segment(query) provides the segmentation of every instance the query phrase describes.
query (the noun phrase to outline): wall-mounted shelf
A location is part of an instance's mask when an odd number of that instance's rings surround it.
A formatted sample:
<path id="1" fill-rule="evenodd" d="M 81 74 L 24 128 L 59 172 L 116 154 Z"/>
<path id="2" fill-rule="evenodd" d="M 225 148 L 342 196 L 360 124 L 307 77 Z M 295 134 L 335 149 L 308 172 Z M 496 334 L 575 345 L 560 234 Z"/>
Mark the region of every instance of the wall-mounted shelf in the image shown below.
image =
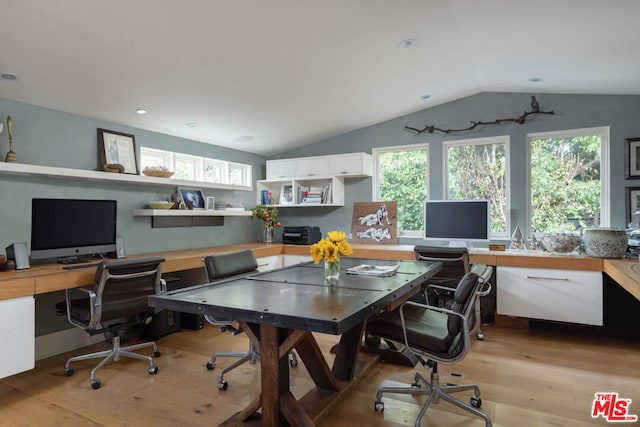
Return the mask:
<path id="1" fill-rule="evenodd" d="M 137 209 L 133 211 L 133 216 L 146 217 L 151 217 L 152 227 L 155 228 L 180 227 L 207 226 L 220 226 L 224 225 L 224 217 L 231 216 L 242 216 L 247 217 L 251 216 L 252 212 L 247 210 L 242 211 L 230 210 L 183 210 L 161 209 Z"/>
<path id="2" fill-rule="evenodd" d="M 20 164 L 0 162 L 0 173 L 4 174 L 27 175 L 35 175 L 62 178 L 71 178 L 84 180 L 105 181 L 115 182 L 127 184 L 150 185 L 170 187 L 191 187 L 213 189 L 251 191 L 254 189 L 250 186 L 244 186 L 194 181 L 152 177 L 141 175 L 122 174 L 105 172 L 34 165 Z"/>

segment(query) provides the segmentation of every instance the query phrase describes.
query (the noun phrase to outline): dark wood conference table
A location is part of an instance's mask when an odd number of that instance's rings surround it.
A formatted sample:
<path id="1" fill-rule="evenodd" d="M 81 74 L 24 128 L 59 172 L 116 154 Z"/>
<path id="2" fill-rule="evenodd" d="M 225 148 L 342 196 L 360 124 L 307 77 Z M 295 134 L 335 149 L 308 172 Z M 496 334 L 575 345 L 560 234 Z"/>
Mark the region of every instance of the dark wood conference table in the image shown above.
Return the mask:
<path id="1" fill-rule="evenodd" d="M 420 285 L 442 268 L 440 263 L 409 261 L 391 261 L 342 257 L 340 279 L 330 283 L 325 283 L 323 266 L 306 263 L 235 279 L 197 286 L 150 297 L 150 306 L 184 312 L 211 315 L 218 319 L 236 319 L 261 354 L 261 394 L 244 410 L 239 412 L 226 421 L 224 425 L 260 424 L 264 426 L 293 425 L 311 426 L 323 416 L 330 406 L 346 392 L 355 379 L 376 361 L 376 357 L 359 353 L 366 320 L 381 310 L 394 308 L 420 290 Z M 288 355 L 293 348 L 298 353 L 316 386 L 298 401 L 290 391 Z M 377 277 L 345 274 L 345 269 L 360 264 L 387 265 L 399 264 L 398 273 L 389 277 Z M 311 332 L 341 335 L 340 342 L 334 347 L 335 355 L 333 366 L 329 366 Z"/>

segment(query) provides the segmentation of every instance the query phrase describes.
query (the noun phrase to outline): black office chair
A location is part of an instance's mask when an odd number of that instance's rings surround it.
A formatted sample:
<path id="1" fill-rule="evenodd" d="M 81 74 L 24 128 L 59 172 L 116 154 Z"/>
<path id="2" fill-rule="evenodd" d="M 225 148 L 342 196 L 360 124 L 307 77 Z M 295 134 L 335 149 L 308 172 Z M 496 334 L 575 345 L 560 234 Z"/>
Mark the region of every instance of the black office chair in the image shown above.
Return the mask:
<path id="1" fill-rule="evenodd" d="M 207 277 L 209 282 L 215 282 L 224 279 L 241 277 L 243 275 L 251 274 L 257 272 L 258 264 L 252 250 L 245 250 L 206 256 L 203 260 Z M 218 379 L 218 389 L 225 390 L 228 388 L 228 383 L 223 379 L 226 373 L 247 362 L 253 364 L 261 358 L 255 347 L 250 340 L 248 352 L 215 352 L 206 366 L 208 370 L 214 370 L 218 357 L 236 357 L 240 359 L 221 370 Z M 234 326 L 235 319 L 224 319 L 214 318 L 213 316 L 205 315 L 205 319 L 210 323 L 214 325 L 220 325 L 222 332 L 228 331 L 233 335 L 239 334 L 242 330 Z M 290 361 L 291 366 L 297 366 L 297 358 L 293 352 Z"/>
<path id="2" fill-rule="evenodd" d="M 470 343 L 469 335 L 472 329 L 473 308 L 482 286 L 491 276 L 492 268 L 478 264 L 474 272 L 467 273 L 460 281 L 454 293 L 454 301 L 450 309 L 427 305 L 411 301 L 404 303 L 399 309 L 378 315 L 368 323 L 367 329 L 388 340 L 404 345 L 417 356 L 423 366 L 431 368 L 431 377 L 429 382 L 421 373 L 417 372 L 410 387 L 382 387 L 378 389 L 374 409 L 379 412 L 384 411 L 383 393 L 393 393 L 429 395 L 421 409 L 415 423 L 417 427 L 431 403 L 438 403 L 440 398 L 483 418 L 487 427 L 492 427 L 491 419 L 478 409 L 482 403 L 478 385 L 440 384 L 438 372 L 438 363 L 453 364 L 464 358 L 469 351 Z M 454 397 L 450 393 L 473 389 L 474 394 L 468 404 Z M 435 288 L 439 285 L 428 285 Z"/>
<path id="3" fill-rule="evenodd" d="M 96 371 L 112 360 L 117 361 L 120 356 L 147 360 L 149 364 L 148 374 L 157 374 L 158 368 L 151 357 L 132 351 L 146 347 L 152 347 L 154 356 L 159 357 L 161 353 L 154 342 L 147 342 L 124 347 L 121 347 L 121 339 L 142 323 L 149 319 L 154 310 L 148 304 L 149 295 L 161 292 L 161 268 L 164 258 L 154 257 L 136 260 L 104 261 L 97 268 L 92 288 L 67 288 L 65 302 L 57 305 L 58 311 L 66 311 L 67 317 L 71 324 L 86 331 L 89 335 L 104 334 L 108 349 L 101 351 L 69 358 L 65 364 L 65 374 L 70 377 L 76 371 L 70 366 L 72 362 L 96 358 L 104 358 L 91 371 L 90 378 L 92 389 L 99 389 L 102 382 L 96 378 Z"/>
<path id="4" fill-rule="evenodd" d="M 426 303 L 442 307 L 446 307 L 453 303 L 453 291 L 463 276 L 470 271 L 470 265 L 468 249 L 465 247 L 452 247 L 424 246 L 418 245 L 414 247 L 414 255 L 416 260 L 442 262 L 442 268 L 437 274 L 431 277 L 427 283 L 446 287 L 452 289 L 438 289 L 430 288 L 427 292 L 425 287 L 424 299 L 417 300 L 417 302 Z M 484 336 L 481 330 L 481 323 L 479 320 L 475 323 L 475 329 L 477 340 L 483 340 Z M 491 290 L 491 284 L 487 281 L 480 292 L 479 296 L 485 296 L 489 294 Z M 475 316 L 480 320 L 480 300 L 478 297 L 475 304 Z"/>

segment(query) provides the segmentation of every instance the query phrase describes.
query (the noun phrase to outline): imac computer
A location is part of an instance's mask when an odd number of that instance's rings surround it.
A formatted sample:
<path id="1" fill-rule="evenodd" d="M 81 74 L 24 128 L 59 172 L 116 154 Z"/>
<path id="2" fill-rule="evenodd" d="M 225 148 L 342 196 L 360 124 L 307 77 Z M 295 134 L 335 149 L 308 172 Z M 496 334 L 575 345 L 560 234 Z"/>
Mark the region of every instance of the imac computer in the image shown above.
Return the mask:
<path id="1" fill-rule="evenodd" d="M 450 247 L 467 247 L 471 249 L 471 242 L 488 242 L 490 238 L 490 200 L 426 200 L 424 204 L 424 236 L 426 240 L 448 241 Z"/>
<path id="2" fill-rule="evenodd" d="M 32 263 L 36 264 L 40 263 L 57 262 L 65 264 L 71 264 L 87 261 L 99 254 L 116 251 L 116 232 L 117 202 L 113 200 L 48 199 L 44 198 L 33 198 L 32 204 L 31 251 L 30 255 Z"/>

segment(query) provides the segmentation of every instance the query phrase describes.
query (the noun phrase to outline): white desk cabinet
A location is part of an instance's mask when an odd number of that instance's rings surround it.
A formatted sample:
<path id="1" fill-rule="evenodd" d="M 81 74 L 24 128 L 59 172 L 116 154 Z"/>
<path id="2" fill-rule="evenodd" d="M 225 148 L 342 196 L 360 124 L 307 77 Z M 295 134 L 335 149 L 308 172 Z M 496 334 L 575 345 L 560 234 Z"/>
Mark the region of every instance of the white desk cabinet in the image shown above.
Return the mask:
<path id="1" fill-rule="evenodd" d="M 602 276 L 601 272 L 551 269 L 504 267 L 497 267 L 497 313 L 503 315 L 526 317 L 530 318 L 602 326 L 603 322 L 603 291 Z"/>
<path id="2" fill-rule="evenodd" d="M 0 341 L 2 345 L 0 352 L 0 379 L 21 372 L 33 369 L 35 365 L 35 301 L 32 295 L 12 299 L 0 300 Z"/>

